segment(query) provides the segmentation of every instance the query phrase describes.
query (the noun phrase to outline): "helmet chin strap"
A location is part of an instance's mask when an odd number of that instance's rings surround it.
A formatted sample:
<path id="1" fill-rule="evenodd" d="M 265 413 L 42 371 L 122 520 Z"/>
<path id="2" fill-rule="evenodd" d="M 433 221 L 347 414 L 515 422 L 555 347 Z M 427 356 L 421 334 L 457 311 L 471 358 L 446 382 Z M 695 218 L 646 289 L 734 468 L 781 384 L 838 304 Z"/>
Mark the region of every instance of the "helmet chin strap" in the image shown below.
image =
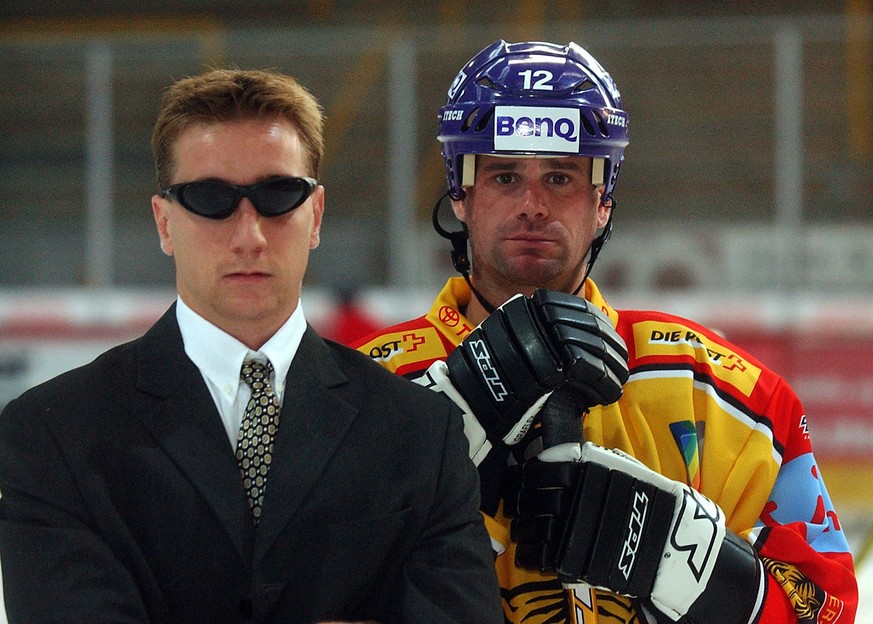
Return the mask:
<path id="1" fill-rule="evenodd" d="M 610 237 L 613 226 L 613 215 L 617 204 L 611 193 L 601 198 L 601 205 L 609 206 L 610 212 L 607 222 L 599 235 L 595 237 L 590 246 L 585 274 L 582 281 L 572 294 L 576 295 L 581 290 L 591 271 L 594 263 L 604 245 Z"/>
<path id="2" fill-rule="evenodd" d="M 443 201 L 452 191 L 447 191 L 437 200 L 432 213 L 432 220 L 433 226 L 437 233 L 451 242 L 452 246 L 451 258 L 454 268 L 462 275 L 480 304 L 489 314 L 495 311 L 496 307 L 492 304 L 475 288 L 470 278 L 471 263 L 469 259 L 467 242 L 469 234 L 465 223 L 461 222 L 461 230 L 450 232 L 443 228 L 439 220 L 439 211 Z"/>
<path id="3" fill-rule="evenodd" d="M 437 233 L 451 242 L 452 246 L 451 257 L 454 268 L 462 275 L 479 303 L 489 314 L 495 311 L 496 307 L 474 286 L 470 278 L 471 265 L 468 252 L 468 244 L 469 234 L 466 224 L 461 221 L 461 230 L 450 232 L 441 225 L 439 218 L 439 213 L 443 200 L 452 194 L 450 190 L 442 194 L 437 200 L 432 212 L 432 224 Z M 611 194 L 604 197 L 601 203 L 610 205 L 610 214 L 608 220 L 601 233 L 592 241 L 589 251 L 585 273 L 582 280 L 571 294 L 576 295 L 581 291 L 590 273 L 594 263 L 605 242 L 609 239 L 612 229 L 612 217 L 616 202 Z"/>

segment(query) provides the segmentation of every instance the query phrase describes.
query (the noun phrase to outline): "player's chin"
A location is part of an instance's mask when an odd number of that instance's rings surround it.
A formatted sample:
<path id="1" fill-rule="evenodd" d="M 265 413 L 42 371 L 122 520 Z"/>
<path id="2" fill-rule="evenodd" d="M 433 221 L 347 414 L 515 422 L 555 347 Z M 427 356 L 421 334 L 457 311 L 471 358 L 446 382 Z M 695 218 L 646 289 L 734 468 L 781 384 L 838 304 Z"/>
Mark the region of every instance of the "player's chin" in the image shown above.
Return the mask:
<path id="1" fill-rule="evenodd" d="M 510 264 L 510 274 L 514 282 L 521 284 L 527 284 L 556 290 L 556 285 L 564 282 L 565 264 L 559 260 L 534 256 L 516 256 Z"/>

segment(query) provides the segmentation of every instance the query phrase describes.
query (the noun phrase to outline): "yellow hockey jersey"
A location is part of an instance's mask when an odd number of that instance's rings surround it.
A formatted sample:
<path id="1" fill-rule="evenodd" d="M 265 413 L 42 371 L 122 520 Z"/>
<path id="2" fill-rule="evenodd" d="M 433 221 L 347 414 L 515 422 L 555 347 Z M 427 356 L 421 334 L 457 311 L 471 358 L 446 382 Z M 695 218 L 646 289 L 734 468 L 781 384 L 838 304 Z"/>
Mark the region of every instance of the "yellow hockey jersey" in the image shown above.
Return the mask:
<path id="1" fill-rule="evenodd" d="M 758 622 L 853 623 L 858 596 L 851 553 L 813 456 L 805 416 L 800 401 L 784 379 L 710 329 L 673 315 L 653 311 L 613 310 L 590 278 L 585 285 L 584 297 L 605 311 L 628 346 L 630 375 L 620 400 L 608 406 L 592 408 L 582 421 L 585 440 L 627 452 L 657 472 L 701 491 L 724 510 L 728 527 L 752 543 L 769 574 Z M 589 588 L 565 589 L 555 576 L 515 567 L 514 546 L 509 537 L 509 519 L 503 514 L 502 481 L 508 453 L 495 450 L 480 467 L 483 514 L 494 546 L 506 621 L 515 624 L 645 624 L 645 619 L 631 598 Z M 470 287 L 461 277 L 451 277 L 426 315 L 383 330 L 360 341 L 356 347 L 386 368 L 409 378 L 417 378 L 436 360 L 443 360 L 474 329 L 462 313 L 471 299 Z"/>

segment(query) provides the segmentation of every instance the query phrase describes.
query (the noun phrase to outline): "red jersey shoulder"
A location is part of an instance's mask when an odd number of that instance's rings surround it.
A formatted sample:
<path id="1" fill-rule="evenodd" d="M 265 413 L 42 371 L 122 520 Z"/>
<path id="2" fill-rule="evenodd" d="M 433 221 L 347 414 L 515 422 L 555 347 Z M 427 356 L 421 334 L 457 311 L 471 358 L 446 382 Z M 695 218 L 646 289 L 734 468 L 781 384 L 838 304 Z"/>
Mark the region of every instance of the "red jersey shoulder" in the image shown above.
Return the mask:
<path id="1" fill-rule="evenodd" d="M 406 376 L 425 369 L 436 360 L 445 359 L 454 346 L 423 316 L 388 327 L 357 342 L 354 347 L 384 367 L 400 375 Z"/>

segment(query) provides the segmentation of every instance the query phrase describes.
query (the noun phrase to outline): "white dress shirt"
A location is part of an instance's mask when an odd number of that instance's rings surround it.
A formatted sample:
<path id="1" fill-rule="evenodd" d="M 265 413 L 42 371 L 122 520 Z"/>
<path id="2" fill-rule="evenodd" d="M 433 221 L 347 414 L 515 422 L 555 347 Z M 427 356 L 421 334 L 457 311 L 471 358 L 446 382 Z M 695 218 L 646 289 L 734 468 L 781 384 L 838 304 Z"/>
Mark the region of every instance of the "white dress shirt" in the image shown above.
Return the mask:
<path id="1" fill-rule="evenodd" d="M 240 371 L 244 360 L 249 359 L 272 363 L 274 371 L 271 383 L 280 403 L 283 399 L 287 373 L 307 326 L 300 301 L 290 317 L 268 341 L 256 353 L 235 338 L 197 314 L 178 296 L 176 314 L 186 353 L 199 369 L 210 392 L 227 433 L 231 446 L 235 450 L 243 413 L 252 391 L 240 377 Z"/>

